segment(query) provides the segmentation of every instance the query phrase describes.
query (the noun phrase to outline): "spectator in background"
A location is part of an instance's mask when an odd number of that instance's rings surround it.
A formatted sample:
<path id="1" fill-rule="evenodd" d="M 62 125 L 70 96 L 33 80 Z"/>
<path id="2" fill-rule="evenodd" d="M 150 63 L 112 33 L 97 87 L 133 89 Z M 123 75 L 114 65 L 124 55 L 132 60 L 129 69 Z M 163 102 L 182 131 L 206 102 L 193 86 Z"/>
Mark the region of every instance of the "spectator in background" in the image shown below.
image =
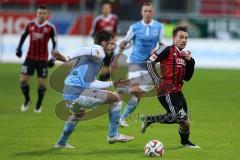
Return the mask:
<path id="1" fill-rule="evenodd" d="M 104 30 L 112 34 L 113 34 L 114 40 L 115 42 L 116 40 L 117 31 L 118 21 L 118 17 L 115 15 L 110 12 L 112 12 L 112 8 L 110 3 L 107 2 L 102 4 L 101 11 L 102 14 L 98 16 L 94 19 L 90 35 L 94 37 L 96 33 L 97 33 Z M 101 72 L 99 76 L 99 80 L 104 81 L 108 80 L 110 77 L 110 66 L 113 58 L 114 52 L 114 50 L 113 50 L 108 54 L 107 54 L 103 61 L 104 63 Z"/>
<path id="2" fill-rule="evenodd" d="M 53 39 L 52 40 L 53 49 L 56 48 L 56 31 L 54 25 L 47 21 L 48 15 L 48 10 L 46 6 L 39 6 L 36 13 L 37 15 L 36 20 L 32 21 L 27 25 L 25 30 L 20 39 L 20 41 L 16 51 L 16 56 L 20 58 L 22 55 L 22 46 L 27 36 L 30 35 L 30 43 L 26 58 L 22 66 L 20 78 L 20 81 L 22 92 L 25 98 L 25 101 L 21 107 L 21 111 L 23 112 L 27 111 L 28 107 L 30 103 L 30 97 L 29 93 L 30 89 L 28 82 L 30 78 L 34 73 L 35 69 L 37 71 L 38 81 L 38 99 L 36 105 L 35 113 L 41 113 L 42 109 L 42 103 L 46 90 L 45 83 L 48 72 L 47 67 L 51 67 L 55 64 L 53 59 L 48 60 L 48 45 L 49 39 Z"/>

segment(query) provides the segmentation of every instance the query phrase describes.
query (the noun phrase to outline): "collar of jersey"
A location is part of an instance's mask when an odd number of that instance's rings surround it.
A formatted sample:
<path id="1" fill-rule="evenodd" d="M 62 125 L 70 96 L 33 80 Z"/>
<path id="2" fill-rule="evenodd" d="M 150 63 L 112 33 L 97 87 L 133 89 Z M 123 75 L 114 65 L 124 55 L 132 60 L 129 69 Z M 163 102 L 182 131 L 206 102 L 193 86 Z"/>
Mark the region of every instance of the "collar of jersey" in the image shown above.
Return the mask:
<path id="1" fill-rule="evenodd" d="M 110 21 L 113 16 L 111 13 L 106 17 L 102 14 L 103 15 L 101 15 L 105 22 L 106 21 Z"/>
<path id="2" fill-rule="evenodd" d="M 35 24 L 39 27 L 43 27 L 44 25 L 48 23 L 48 21 L 46 19 L 42 24 L 38 24 L 37 20 L 35 20 Z"/>
<path id="3" fill-rule="evenodd" d="M 180 54 L 184 51 L 184 49 L 180 50 L 173 42 L 174 47 L 177 49 Z"/>
<path id="4" fill-rule="evenodd" d="M 144 26 L 152 26 L 153 24 L 153 18 L 149 24 L 145 23 L 142 19 L 141 22 L 143 25 Z"/>

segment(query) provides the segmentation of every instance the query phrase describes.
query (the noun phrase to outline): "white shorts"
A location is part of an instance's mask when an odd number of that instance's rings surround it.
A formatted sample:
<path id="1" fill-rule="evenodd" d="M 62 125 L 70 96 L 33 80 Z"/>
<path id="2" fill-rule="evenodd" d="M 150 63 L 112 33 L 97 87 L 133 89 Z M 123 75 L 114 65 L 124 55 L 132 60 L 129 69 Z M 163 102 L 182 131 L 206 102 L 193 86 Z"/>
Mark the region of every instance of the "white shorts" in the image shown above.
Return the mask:
<path id="1" fill-rule="evenodd" d="M 132 92 L 135 91 L 142 91 L 147 92 L 153 89 L 154 86 L 153 83 L 152 79 L 147 71 L 137 71 L 133 72 L 129 72 L 128 75 L 128 79 L 131 79 L 131 83 L 135 85 L 134 86 L 131 90 Z"/>
<path id="2" fill-rule="evenodd" d="M 153 89 L 154 88 L 153 81 L 150 75 L 146 69 L 145 71 L 142 67 L 142 64 L 139 65 L 139 66 L 136 64 L 129 66 L 128 79 L 131 79 L 131 82 L 136 85 L 133 86 L 136 86 L 132 88 L 131 91 L 142 91 L 147 92 Z M 134 68 L 134 69 L 131 68 L 135 67 Z"/>
<path id="3" fill-rule="evenodd" d="M 97 107 L 100 104 L 102 104 L 106 102 L 107 96 L 107 91 L 99 89 L 84 89 L 81 93 L 79 97 L 77 99 L 69 101 L 68 104 L 69 104 L 68 107 L 73 107 L 70 105 L 76 101 L 79 106 L 79 108 L 93 109 Z"/>

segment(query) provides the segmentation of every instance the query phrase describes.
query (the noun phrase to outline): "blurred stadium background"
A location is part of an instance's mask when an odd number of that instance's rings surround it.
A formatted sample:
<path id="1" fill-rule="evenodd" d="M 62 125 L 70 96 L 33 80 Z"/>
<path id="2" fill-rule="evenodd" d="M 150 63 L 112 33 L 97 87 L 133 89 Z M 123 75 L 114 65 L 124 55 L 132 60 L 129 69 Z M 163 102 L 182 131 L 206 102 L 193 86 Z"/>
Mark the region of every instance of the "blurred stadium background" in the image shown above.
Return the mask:
<path id="1" fill-rule="evenodd" d="M 190 35 L 191 39 L 188 46 L 197 60 L 197 66 L 202 67 L 240 68 L 240 51 L 237 49 L 239 44 L 240 32 L 239 28 L 240 26 L 240 0 L 171 0 L 170 4 L 168 0 L 152 0 L 155 10 L 155 14 L 154 18 L 165 24 L 165 42 L 171 42 L 171 32 L 174 27 L 181 24 L 190 26 Z M 73 49 L 80 45 L 88 45 L 92 43 L 92 38 L 88 36 L 90 31 L 91 25 L 94 17 L 100 14 L 100 7 L 103 0 L 16 0 L 1 0 L 0 7 L 0 62 L 16 62 L 23 61 L 15 57 L 15 49 L 18 43 L 20 34 L 22 33 L 26 24 L 35 17 L 35 11 L 36 7 L 42 4 L 48 5 L 50 12 L 50 21 L 57 26 L 58 38 L 58 48 L 62 51 L 68 51 Z M 119 41 L 126 33 L 129 25 L 141 18 L 140 11 L 141 5 L 145 2 L 149 2 L 149 0 L 108 0 L 112 3 L 113 9 L 113 13 L 117 14 L 119 18 L 119 28 L 118 32 L 120 36 Z M 22 50 L 26 52 L 28 40 Z M 225 54 L 226 50 L 229 53 Z"/>
<path id="2" fill-rule="evenodd" d="M 158 139 L 164 143 L 166 151 L 164 160 L 182 159 L 207 160 L 235 160 L 239 159 L 240 138 L 239 140 L 240 116 L 239 107 L 240 101 L 239 97 L 240 93 L 240 48 L 240 0 L 151 0 L 155 8 L 155 18 L 165 24 L 165 36 L 164 40 L 167 44 L 171 44 L 171 31 L 175 25 L 184 24 L 190 26 L 190 37 L 187 49 L 191 50 L 197 66 L 194 77 L 190 83 L 186 83 L 184 90 L 189 106 L 192 123 L 191 139 L 203 148 L 197 151 L 180 148 L 176 125 L 152 125 L 145 135 L 139 133 L 140 123 L 138 119 L 140 114 L 145 113 L 155 114 L 164 111 L 155 98 L 146 98 L 142 100 L 129 123 L 132 127 L 119 129 L 124 133 L 135 136 L 135 140 L 129 143 L 109 145 L 106 141 L 108 115 L 86 122 L 81 122 L 68 142 L 78 148 L 74 150 L 54 150 L 53 146 L 61 132 L 64 122 L 54 115 L 55 104 L 62 100 L 61 95 L 48 88 L 43 104 L 43 112 L 37 115 L 33 113 L 34 108 L 33 104 L 26 113 L 21 113 L 20 108 L 23 101 L 19 83 L 20 63 L 24 60 L 25 54 L 20 60 L 14 55 L 22 32 L 26 24 L 35 17 L 35 10 L 38 5 L 47 4 L 50 10 L 50 21 L 56 25 L 58 36 L 58 49 L 63 52 L 72 50 L 78 47 L 92 44 L 92 38 L 88 36 L 93 18 L 100 13 L 100 6 L 103 1 L 97 0 L 0 0 L 0 103 L 0 160 L 12 160 L 33 159 L 50 160 L 69 159 L 73 160 L 88 159 L 115 159 L 146 159 L 143 153 L 143 147 L 150 139 Z M 119 41 L 123 38 L 130 24 L 140 19 L 140 11 L 141 5 L 148 0 L 109 0 L 113 6 L 113 12 L 119 16 Z M 31 95 L 33 103 L 37 100 L 37 87 L 35 76 L 31 81 Z M 23 53 L 29 48 L 27 39 L 23 47 Z"/>

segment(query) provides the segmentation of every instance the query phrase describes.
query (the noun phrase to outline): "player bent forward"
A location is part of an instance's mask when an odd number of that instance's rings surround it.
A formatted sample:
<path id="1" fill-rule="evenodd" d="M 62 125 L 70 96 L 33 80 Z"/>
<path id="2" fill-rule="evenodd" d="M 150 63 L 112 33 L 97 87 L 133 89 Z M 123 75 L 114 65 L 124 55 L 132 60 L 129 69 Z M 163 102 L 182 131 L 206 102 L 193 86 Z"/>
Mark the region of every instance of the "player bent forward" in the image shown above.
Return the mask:
<path id="1" fill-rule="evenodd" d="M 94 44 L 90 47 L 82 47 L 70 53 L 65 56 L 54 50 L 52 52 L 53 56 L 58 60 L 65 62 L 73 59 L 77 59 L 76 63 L 66 78 L 64 82 L 63 96 L 67 103 L 67 107 L 71 110 L 72 114 L 67 121 L 64 127 L 63 131 L 59 140 L 55 147 L 60 148 L 64 147 L 67 148 L 73 148 L 73 146 L 67 144 L 67 140 L 75 128 L 79 119 L 83 116 L 85 108 L 93 108 L 98 105 L 105 104 L 110 104 L 111 106 L 109 112 L 109 131 L 107 139 L 109 143 L 121 142 L 125 142 L 134 139 L 134 137 L 121 134 L 118 131 L 118 124 L 122 102 L 120 95 L 106 90 L 102 90 L 112 86 L 117 87 L 122 87 L 128 85 L 128 81 L 120 80 L 114 82 L 110 81 L 104 82 L 96 80 L 95 78 L 101 68 L 102 63 L 105 56 L 105 51 L 114 46 L 111 34 L 105 31 L 100 31 L 102 32 L 97 33 L 94 39 Z"/>

